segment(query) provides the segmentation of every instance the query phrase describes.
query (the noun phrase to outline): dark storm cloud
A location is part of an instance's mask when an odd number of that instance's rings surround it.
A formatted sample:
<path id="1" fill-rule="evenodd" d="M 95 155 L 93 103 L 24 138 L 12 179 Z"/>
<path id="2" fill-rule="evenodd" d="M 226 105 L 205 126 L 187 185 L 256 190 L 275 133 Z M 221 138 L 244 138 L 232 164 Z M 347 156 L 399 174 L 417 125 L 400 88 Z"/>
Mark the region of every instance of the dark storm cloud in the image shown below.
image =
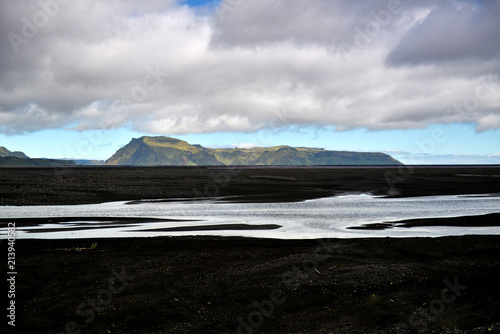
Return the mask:
<path id="1" fill-rule="evenodd" d="M 289 41 L 301 44 L 332 44 L 339 43 L 352 34 L 359 12 L 366 14 L 369 10 L 365 2 L 358 2 L 358 5 L 350 6 L 344 1 L 317 1 L 311 6 L 311 1 L 303 0 L 291 1 L 279 0 L 273 1 L 257 0 L 255 1 L 222 1 L 221 7 L 214 19 L 215 34 L 212 43 L 218 45 L 258 46 L 263 44 Z M 362 3 L 365 9 L 361 11 L 359 7 Z M 381 1 L 374 1 L 372 6 L 376 7 L 376 3 Z"/>
<path id="2" fill-rule="evenodd" d="M 439 6 L 431 11 L 429 15 L 421 22 L 408 31 L 398 44 L 390 53 L 387 58 L 387 62 L 392 65 L 412 65 L 454 62 L 466 60 L 482 61 L 489 60 L 497 63 L 500 56 L 500 1 L 477 1 L 437 2 Z"/>

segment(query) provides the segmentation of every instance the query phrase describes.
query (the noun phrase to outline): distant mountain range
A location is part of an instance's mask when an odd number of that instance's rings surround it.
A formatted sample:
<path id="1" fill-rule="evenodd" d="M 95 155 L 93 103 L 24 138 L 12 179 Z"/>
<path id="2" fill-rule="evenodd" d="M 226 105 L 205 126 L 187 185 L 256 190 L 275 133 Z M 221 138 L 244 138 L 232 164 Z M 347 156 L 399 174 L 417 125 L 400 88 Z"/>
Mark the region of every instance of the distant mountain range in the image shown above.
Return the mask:
<path id="1" fill-rule="evenodd" d="M 73 161 L 78 165 L 95 166 L 104 165 L 106 161 L 102 160 L 97 160 L 79 159 L 64 159 L 62 160 L 69 161 Z"/>
<path id="2" fill-rule="evenodd" d="M 207 148 L 200 145 L 192 145 L 184 141 L 165 136 L 153 137 L 145 136 L 132 139 L 130 143 L 121 148 L 110 158 L 104 162 L 99 160 L 41 159 L 30 158 L 22 152 L 12 152 L 4 147 L 0 147 L 0 167 L 68 167 L 80 165 L 117 165 L 140 166 L 201 166 L 234 165 L 246 166 L 261 165 L 299 166 L 310 165 L 403 165 L 385 153 L 337 151 L 331 151 L 318 148 L 293 147 L 287 146 L 243 148 L 221 148 L 217 149 Z"/>
<path id="3" fill-rule="evenodd" d="M 65 167 L 78 166 L 74 161 L 70 161 L 50 159 L 36 159 L 30 158 L 22 152 L 12 152 L 4 147 L 0 147 L 0 167 Z"/>
<path id="4" fill-rule="evenodd" d="M 21 158 L 10 156 L 6 157 L 0 157 L 0 167 L 67 167 L 78 166 L 74 161 L 68 160 L 44 159 L 25 158 Z"/>
<path id="5" fill-rule="evenodd" d="M 3 157 L 9 157 L 26 158 L 24 159 L 30 158 L 27 156 L 22 152 L 17 151 L 13 152 L 12 152 L 4 147 L 0 146 L 0 158 Z"/>
<path id="6" fill-rule="evenodd" d="M 192 145 L 184 141 L 168 137 L 153 137 L 145 136 L 140 138 L 134 138 L 131 142 L 120 149 L 110 158 L 106 161 L 106 165 L 155 166 L 162 165 L 185 166 L 218 165 L 240 165 L 244 166 L 255 165 L 291 165 L 295 166 L 302 165 L 403 165 L 385 153 L 332 151 L 316 148 L 293 147 L 287 146 L 244 148 L 223 148 L 217 149 L 205 148 L 200 145 Z"/>

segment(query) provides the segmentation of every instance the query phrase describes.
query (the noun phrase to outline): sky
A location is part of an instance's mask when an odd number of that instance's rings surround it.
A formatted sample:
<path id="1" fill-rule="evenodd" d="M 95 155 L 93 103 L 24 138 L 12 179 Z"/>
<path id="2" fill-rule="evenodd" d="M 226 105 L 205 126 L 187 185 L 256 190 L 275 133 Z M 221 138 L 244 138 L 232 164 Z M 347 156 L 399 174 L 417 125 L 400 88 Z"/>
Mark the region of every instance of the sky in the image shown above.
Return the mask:
<path id="1" fill-rule="evenodd" d="M 500 1 L 442 0 L 225 0 L 219 1 L 181 0 L 46 0 L 32 1 L 0 0 L 0 146 L 35 157 L 105 160 L 133 138 L 148 135 L 166 135 L 209 147 L 241 147 L 287 145 L 342 150 L 386 152 L 405 164 L 500 164 L 500 5 Z"/>

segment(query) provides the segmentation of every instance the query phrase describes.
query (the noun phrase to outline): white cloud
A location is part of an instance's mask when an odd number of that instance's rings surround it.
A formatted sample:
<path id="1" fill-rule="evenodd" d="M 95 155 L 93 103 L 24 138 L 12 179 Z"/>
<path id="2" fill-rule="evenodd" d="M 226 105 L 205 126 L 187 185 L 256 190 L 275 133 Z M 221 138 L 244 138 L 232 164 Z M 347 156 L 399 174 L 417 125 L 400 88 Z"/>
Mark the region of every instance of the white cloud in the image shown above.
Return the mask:
<path id="1" fill-rule="evenodd" d="M 234 143 L 230 145 L 230 147 L 239 148 L 251 148 L 259 146 L 253 143 Z"/>
<path id="2" fill-rule="evenodd" d="M 423 128 L 432 123 L 475 122 L 479 131 L 500 128 L 500 80 L 492 75 L 499 72 L 500 62 L 495 45 L 500 30 L 491 16 L 499 6 L 485 1 L 482 9 L 451 5 L 462 2 L 401 1 L 401 12 L 391 15 L 389 21 L 361 47 L 356 47 L 361 31 L 378 22 L 374 17 L 389 10 L 387 1 L 354 2 L 345 0 L 244 1 L 220 18 L 215 11 L 207 16 L 200 16 L 187 6 L 180 6 L 171 1 L 91 0 L 64 4 L 33 37 L 19 45 L 17 55 L 8 38 L 0 38 L 0 132 L 10 133 L 71 126 L 79 130 L 116 128 L 126 126 L 148 133 L 176 134 L 218 132 L 253 132 L 261 129 L 294 125 L 335 126 L 338 131 L 361 127 L 369 130 Z M 0 31 L 22 35 L 22 17 L 30 18 L 42 9 L 36 2 L 3 1 L 0 5 Z M 482 36 L 480 43 L 495 43 L 480 50 L 469 50 L 476 44 L 456 45 L 456 41 L 432 54 L 420 49 L 428 46 L 421 33 L 439 32 L 434 38 L 436 44 L 447 37 L 455 23 L 460 31 Z M 345 44 L 354 47 L 356 52 L 346 59 Z M 440 32 L 439 17 L 452 26 Z M 422 54 L 408 54 L 408 43 Z M 491 24 L 471 25 L 482 18 Z M 455 17 L 463 17 L 467 21 L 454 22 Z M 485 78 L 489 78 L 487 87 L 483 88 Z"/>

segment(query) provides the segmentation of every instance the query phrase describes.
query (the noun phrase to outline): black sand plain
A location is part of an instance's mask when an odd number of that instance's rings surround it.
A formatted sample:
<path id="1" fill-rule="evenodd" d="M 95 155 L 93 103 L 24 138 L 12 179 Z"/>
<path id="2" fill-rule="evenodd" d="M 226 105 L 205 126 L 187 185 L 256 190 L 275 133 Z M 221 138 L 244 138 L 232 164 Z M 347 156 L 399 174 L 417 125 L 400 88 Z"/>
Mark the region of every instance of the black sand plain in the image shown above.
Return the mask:
<path id="1" fill-rule="evenodd" d="M 52 240 L 16 240 L 16 332 L 21 333 L 403 333 L 498 333 L 500 327 L 500 236 L 465 236 L 439 238 L 288 240 L 200 237 Z M 61 169 L 0 169 L 0 205 L 38 205 L 95 203 L 118 200 L 167 199 L 221 196 L 227 201 L 292 201 L 355 192 L 392 196 L 413 196 L 459 194 L 500 194 L 500 167 L 456 167 L 298 168 L 229 168 L 225 167 L 189 168 L 175 167 L 129 168 L 88 167 Z M 498 226 L 498 215 L 456 219 L 401 222 L 409 227 L 429 224 Z M 10 330 L 6 319 L 1 326 Z"/>
<path id="2" fill-rule="evenodd" d="M 186 198 L 228 196 L 228 200 L 251 201 L 291 201 L 316 198 L 351 192 L 371 193 L 375 195 L 402 196 L 411 196 L 500 193 L 500 166 L 454 166 L 437 166 L 433 167 L 409 166 L 381 167 L 306 167 L 86 167 L 64 168 L 0 168 L 0 205 L 28 205 L 83 204 L 127 200 L 172 198 Z"/>

